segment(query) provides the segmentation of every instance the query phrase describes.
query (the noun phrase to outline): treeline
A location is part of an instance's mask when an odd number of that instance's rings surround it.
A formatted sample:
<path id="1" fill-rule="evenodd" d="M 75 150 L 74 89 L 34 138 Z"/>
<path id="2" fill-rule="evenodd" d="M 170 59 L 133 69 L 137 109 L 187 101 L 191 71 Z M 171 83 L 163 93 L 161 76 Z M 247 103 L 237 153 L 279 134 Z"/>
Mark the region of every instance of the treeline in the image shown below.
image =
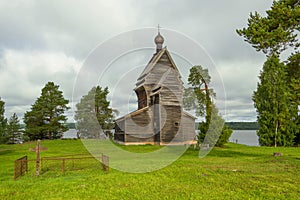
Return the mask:
<path id="1" fill-rule="evenodd" d="M 230 129 L 237 130 L 258 130 L 259 128 L 258 123 L 256 122 L 225 122 L 225 126 L 226 124 Z M 70 129 L 76 129 L 76 127 L 75 123 L 69 122 L 64 125 Z M 196 123 L 196 129 L 199 125 L 199 123 Z M 24 124 L 23 126 L 25 126 Z"/>
<path id="2" fill-rule="evenodd" d="M 108 88 L 101 88 L 100 86 L 94 87 L 89 91 L 87 95 L 84 95 L 76 106 L 77 110 L 76 111 L 75 118 L 77 122 L 77 126 L 73 123 L 68 123 L 65 113 L 70 107 L 68 106 L 69 100 L 65 99 L 61 90 L 59 90 L 59 85 L 57 85 L 53 82 L 48 82 L 42 89 L 41 94 L 34 103 L 29 111 L 25 112 L 23 119 L 24 124 L 19 124 L 21 123 L 15 112 L 9 119 L 5 118 L 5 103 L 0 97 L 0 144 L 8 144 L 23 143 L 21 142 L 42 139 L 58 139 L 62 137 L 64 132 L 65 132 L 69 129 L 73 129 L 77 128 L 77 137 L 90 138 L 99 138 L 101 134 L 105 134 L 111 138 L 110 130 L 114 127 L 113 119 L 117 111 L 110 108 L 110 102 L 107 100 Z"/>
<path id="3" fill-rule="evenodd" d="M 69 129 L 76 129 L 76 127 L 75 123 L 74 123 L 69 122 L 64 125 Z"/>
<path id="4" fill-rule="evenodd" d="M 230 129 L 235 130 L 258 130 L 259 128 L 258 123 L 256 122 L 225 122 L 225 125 L 229 127 Z M 199 125 L 199 121 L 198 123 L 197 121 L 195 129 L 198 129 Z"/>
<path id="5" fill-rule="evenodd" d="M 258 123 L 256 122 L 226 122 L 225 124 L 231 128 L 231 129 L 236 130 L 258 130 L 259 128 Z"/>
<path id="6" fill-rule="evenodd" d="M 5 111 L 5 102 L 0 99 L 0 143 L 4 144 L 8 144 L 21 143 L 25 141 L 40 139 L 57 139 L 62 137 L 63 133 L 69 129 L 65 125 L 67 118 L 64 114 L 70 107 L 66 105 L 70 102 L 63 97 L 63 92 L 59 90 L 59 86 L 54 84 L 53 82 L 48 82 L 42 90 L 40 95 L 35 102 L 31 107 L 30 111 L 25 112 L 23 119 L 24 125 L 21 125 L 17 115 L 15 113 L 7 120 L 4 115 Z"/>

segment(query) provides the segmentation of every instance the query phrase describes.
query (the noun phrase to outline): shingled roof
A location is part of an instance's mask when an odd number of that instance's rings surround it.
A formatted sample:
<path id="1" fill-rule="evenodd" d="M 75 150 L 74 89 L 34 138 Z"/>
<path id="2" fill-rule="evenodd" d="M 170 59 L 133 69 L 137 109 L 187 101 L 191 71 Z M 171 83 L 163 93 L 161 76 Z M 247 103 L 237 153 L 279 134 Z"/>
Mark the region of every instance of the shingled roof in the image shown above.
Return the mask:
<path id="1" fill-rule="evenodd" d="M 179 71 L 169 52 L 165 46 L 163 49 L 153 55 L 149 62 L 145 68 L 139 76 L 137 80 L 136 86 L 135 90 L 136 89 L 145 84 L 147 84 L 147 78 L 149 74 L 150 74 L 154 67 L 156 67 L 159 61 L 161 57 L 165 54 L 166 54 L 171 64 L 171 67 L 175 69 L 179 76 L 180 79 L 181 77 Z M 162 76 L 159 80 L 158 78 L 156 83 L 155 81 L 155 84 L 159 85 L 159 82 L 162 82 L 169 70 L 167 70 Z"/>

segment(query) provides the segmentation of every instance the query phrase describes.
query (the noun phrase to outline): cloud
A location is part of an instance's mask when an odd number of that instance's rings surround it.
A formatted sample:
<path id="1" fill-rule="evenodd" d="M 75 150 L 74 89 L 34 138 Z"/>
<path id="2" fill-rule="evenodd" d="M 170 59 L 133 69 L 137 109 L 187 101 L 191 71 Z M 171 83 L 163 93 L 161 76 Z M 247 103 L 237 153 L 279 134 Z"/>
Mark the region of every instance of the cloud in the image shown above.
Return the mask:
<path id="1" fill-rule="evenodd" d="M 60 86 L 60 90 L 64 91 L 64 97 L 70 100 L 72 99 L 72 89 L 75 77 L 80 67 L 81 62 L 72 57 L 66 56 L 64 53 L 32 51 L 27 51 L 5 50 L 0 61 L 0 79 L 4 84 L 0 84 L 0 93 L 6 104 L 6 115 L 9 116 L 14 112 L 16 112 L 20 118 L 24 113 L 24 109 L 28 110 L 30 106 L 34 103 L 36 99 L 40 96 L 41 90 L 48 81 L 52 81 Z"/>
<path id="2" fill-rule="evenodd" d="M 126 2 L 113 0 L 111 1 L 98 1 L 94 0 L 87 2 L 83 0 L 71 1 L 72 0 L 58 1 L 37 1 L 39 0 L 23 1 L 13 0 L 9 2 L 2 2 L 0 5 L 0 23 L 1 27 L 0 38 L 0 49 L 12 48 L 15 49 L 37 49 L 41 50 L 45 49 L 53 51 L 62 51 L 68 54 L 72 54 L 83 58 L 100 42 L 126 29 L 127 25 L 134 17 L 134 13 Z"/>
<path id="3" fill-rule="evenodd" d="M 250 11 L 257 11 L 263 14 L 272 5 L 272 0 L 263 1 L 259 0 L 245 1 L 236 0 L 218 1 L 191 0 L 168 1 L 155 0 L 151 1 L 126 0 L 122 1 L 114 0 L 109 1 L 97 0 L 86 1 L 82 0 L 62 0 L 44 1 L 32 0 L 24 1 L 13 0 L 9 1 L 0 1 L 0 81 L 0 95 L 6 102 L 6 115 L 10 116 L 14 111 L 21 117 L 40 94 L 42 88 L 48 80 L 60 85 L 66 98 L 72 99 L 73 85 L 81 92 L 76 93 L 74 98 L 76 101 L 98 82 L 93 82 L 86 88 L 79 85 L 74 85 L 78 72 L 81 72 L 82 64 L 89 54 L 97 45 L 122 32 L 145 27 L 153 27 L 160 23 L 162 27 L 161 32 L 165 37 L 166 44 L 171 52 L 177 47 L 171 41 L 177 40 L 168 35 L 171 29 L 182 33 L 191 38 L 202 46 L 211 57 L 220 75 L 220 78 L 215 71 L 211 73 L 216 77 L 212 84 L 220 97 L 219 101 L 223 104 L 226 100 L 222 93 L 222 79 L 224 84 L 227 100 L 227 109 L 226 120 L 253 120 L 256 116 L 252 103 L 251 96 L 256 87 L 257 77 L 265 59 L 263 55 L 258 53 L 240 37 L 236 34 L 235 30 L 246 26 Z M 118 71 L 109 73 L 98 83 L 109 87 L 114 97 L 118 94 L 119 98 L 113 98 L 113 104 L 124 113 L 136 108 L 132 97 L 134 84 L 139 74 L 138 70 L 127 72 L 121 69 L 127 66 L 139 66 L 149 61 L 153 52 L 146 52 L 150 54 L 136 55 L 119 60 L 112 68 Z M 183 80 L 187 77 L 186 68 L 187 64 L 179 61 L 177 66 L 183 69 Z M 87 73 L 88 77 L 78 77 L 89 83 L 89 78 L 99 78 L 99 74 L 91 74 Z M 107 47 L 107 53 L 116 51 L 116 47 Z M 143 38 L 153 45 L 153 37 Z M 179 40 L 178 47 L 186 48 Z M 122 77 L 121 81 L 115 81 L 117 77 Z M 107 84 L 112 80 L 116 85 Z M 69 111 L 67 115 L 71 116 L 73 111 Z M 204 62 L 205 67 L 211 67 Z M 219 111 L 224 112 L 223 107 Z"/>
<path id="4" fill-rule="evenodd" d="M 214 59 L 233 59 L 236 57 L 249 57 L 249 53 L 253 55 L 253 50 L 237 35 L 235 30 L 246 26 L 249 13 L 255 11 L 262 13 L 271 6 L 273 0 L 263 1 L 259 0 L 247 1 L 234 0 L 220 1 L 204 1 L 194 0 L 188 1 L 180 0 L 170 6 L 169 1 L 157 1 L 138 1 L 137 3 L 139 15 L 148 16 L 143 18 L 138 22 L 144 26 L 148 26 L 152 23 L 159 24 L 163 27 L 179 31 L 193 38 L 205 48 Z"/>

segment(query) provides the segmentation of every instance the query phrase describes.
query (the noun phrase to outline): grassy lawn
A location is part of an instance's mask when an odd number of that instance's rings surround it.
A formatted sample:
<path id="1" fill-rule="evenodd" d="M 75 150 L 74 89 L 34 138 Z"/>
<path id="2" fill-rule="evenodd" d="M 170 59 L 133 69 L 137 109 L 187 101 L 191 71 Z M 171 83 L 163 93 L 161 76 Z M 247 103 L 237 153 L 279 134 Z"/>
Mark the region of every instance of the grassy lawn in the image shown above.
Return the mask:
<path id="1" fill-rule="evenodd" d="M 15 181 L 13 180 L 14 166 L 14 160 L 27 154 L 30 160 L 35 158 L 35 153 L 27 150 L 37 144 L 32 142 L 18 145 L 0 145 L 0 199 L 299 199 L 300 195 L 300 148 L 286 148 L 252 147 L 230 143 L 224 148 L 214 148 L 205 158 L 199 159 L 197 150 L 190 148 L 180 158 L 170 165 L 162 169 L 147 173 L 136 174 L 123 172 L 112 169 L 107 173 L 95 168 L 77 171 L 68 171 L 63 175 L 60 170 L 55 173 L 44 173 L 38 177 L 33 176 L 34 165 L 30 165 L 31 169 L 29 173 Z M 42 141 L 42 145 L 49 149 L 42 152 L 40 156 L 58 156 L 72 154 L 88 153 L 80 140 L 58 140 L 54 141 Z M 137 152 L 148 152 L 158 150 L 158 146 L 132 146 L 120 147 L 128 151 Z M 283 157 L 273 157 L 273 152 L 283 152 Z"/>

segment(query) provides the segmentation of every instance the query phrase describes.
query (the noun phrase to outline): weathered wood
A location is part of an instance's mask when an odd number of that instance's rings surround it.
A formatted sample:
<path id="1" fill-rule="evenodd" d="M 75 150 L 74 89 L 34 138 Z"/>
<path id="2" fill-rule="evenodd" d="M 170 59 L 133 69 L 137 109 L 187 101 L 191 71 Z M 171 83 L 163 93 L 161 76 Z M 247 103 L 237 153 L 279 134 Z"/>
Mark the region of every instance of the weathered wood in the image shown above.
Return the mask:
<path id="1" fill-rule="evenodd" d="M 15 180 L 20 176 L 21 176 L 26 172 L 28 172 L 28 161 L 27 156 L 24 156 L 14 161 L 14 180 Z"/>
<path id="2" fill-rule="evenodd" d="M 138 99 L 138 110 L 116 120 L 116 131 L 114 139 L 124 144 L 129 143 L 157 143 L 161 144 L 178 143 L 190 143 L 194 141 L 195 133 L 195 118 L 183 111 L 182 105 L 183 91 L 184 89 L 180 74 L 170 54 L 165 47 L 154 54 L 150 61 L 137 80 L 135 91 Z"/>
<path id="3" fill-rule="evenodd" d="M 40 160 L 41 162 L 40 155 L 40 151 L 47 150 L 47 148 L 45 147 L 41 147 L 40 144 L 41 141 L 39 139 L 37 140 L 37 144 L 36 148 L 31 148 L 28 150 L 35 152 L 36 152 L 36 174 L 38 177 L 40 170 Z"/>
<path id="4" fill-rule="evenodd" d="M 109 157 L 103 154 L 102 155 L 102 166 L 104 171 L 109 172 Z"/>

